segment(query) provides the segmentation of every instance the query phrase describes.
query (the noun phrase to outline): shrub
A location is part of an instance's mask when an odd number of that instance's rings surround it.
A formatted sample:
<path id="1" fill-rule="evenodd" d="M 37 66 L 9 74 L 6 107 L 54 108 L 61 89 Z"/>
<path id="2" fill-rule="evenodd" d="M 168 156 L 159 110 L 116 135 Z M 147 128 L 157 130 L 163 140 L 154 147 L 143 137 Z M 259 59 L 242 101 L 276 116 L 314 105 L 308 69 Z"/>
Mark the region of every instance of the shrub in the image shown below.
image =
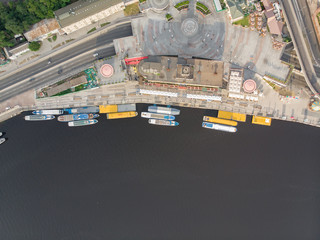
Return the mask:
<path id="1" fill-rule="evenodd" d="M 29 49 L 32 51 L 38 51 L 40 49 L 41 45 L 39 42 L 37 42 L 33 41 L 35 42 L 30 42 L 29 45 Z"/>
<path id="2" fill-rule="evenodd" d="M 95 31 L 96 29 L 96 27 L 93 28 L 86 33 L 88 34 Z"/>
<path id="3" fill-rule="evenodd" d="M 109 22 L 105 22 L 107 23 L 103 23 L 99 26 L 103 27 L 111 23 Z"/>
<path id="4" fill-rule="evenodd" d="M 168 13 L 169 14 L 166 14 L 167 21 L 169 21 L 173 19 L 172 15 Z"/>
<path id="5" fill-rule="evenodd" d="M 57 39 L 57 35 L 55 33 L 52 37 L 53 41 L 56 41 Z"/>

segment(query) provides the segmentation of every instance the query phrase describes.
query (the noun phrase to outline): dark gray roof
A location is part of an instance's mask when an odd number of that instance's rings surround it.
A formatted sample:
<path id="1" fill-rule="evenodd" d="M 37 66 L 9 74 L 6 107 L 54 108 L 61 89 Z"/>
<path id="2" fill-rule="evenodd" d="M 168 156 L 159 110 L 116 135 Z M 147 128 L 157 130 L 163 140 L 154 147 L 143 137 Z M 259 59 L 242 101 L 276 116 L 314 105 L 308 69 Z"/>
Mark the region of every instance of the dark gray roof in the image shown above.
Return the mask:
<path id="1" fill-rule="evenodd" d="M 122 2 L 122 0 L 80 0 L 78 1 L 58 10 L 54 12 L 56 17 L 60 24 L 62 28 L 68 26 L 81 20 L 88 17 L 100 12 L 110 7 L 118 4 Z"/>

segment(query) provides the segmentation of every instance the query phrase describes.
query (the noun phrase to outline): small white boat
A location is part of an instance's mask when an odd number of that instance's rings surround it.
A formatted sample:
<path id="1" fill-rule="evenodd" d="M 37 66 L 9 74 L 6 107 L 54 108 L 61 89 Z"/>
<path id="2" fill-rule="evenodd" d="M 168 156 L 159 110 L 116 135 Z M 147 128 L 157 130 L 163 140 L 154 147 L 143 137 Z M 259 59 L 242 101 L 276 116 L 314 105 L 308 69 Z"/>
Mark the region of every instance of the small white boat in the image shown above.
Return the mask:
<path id="1" fill-rule="evenodd" d="M 202 125 L 202 127 L 206 128 L 211 129 L 222 131 L 234 133 L 237 132 L 237 128 L 236 128 L 232 126 L 230 126 L 219 124 L 208 122 L 203 122 Z"/>
<path id="2" fill-rule="evenodd" d="M 178 126 L 179 124 L 178 122 L 174 121 L 163 120 L 157 119 L 149 119 L 148 122 L 150 124 L 156 125 L 169 126 Z"/>
<path id="3" fill-rule="evenodd" d="M 5 138 L 0 138 L 0 144 L 4 143 L 6 140 Z"/>
<path id="4" fill-rule="evenodd" d="M 168 115 L 156 113 L 145 112 L 141 112 L 141 117 L 146 118 L 160 119 L 165 120 L 175 120 L 175 116 L 171 115 Z"/>
<path id="5" fill-rule="evenodd" d="M 63 110 L 55 109 L 52 109 L 48 110 L 36 110 L 32 112 L 32 114 L 39 115 L 58 115 L 63 114 L 64 111 Z"/>

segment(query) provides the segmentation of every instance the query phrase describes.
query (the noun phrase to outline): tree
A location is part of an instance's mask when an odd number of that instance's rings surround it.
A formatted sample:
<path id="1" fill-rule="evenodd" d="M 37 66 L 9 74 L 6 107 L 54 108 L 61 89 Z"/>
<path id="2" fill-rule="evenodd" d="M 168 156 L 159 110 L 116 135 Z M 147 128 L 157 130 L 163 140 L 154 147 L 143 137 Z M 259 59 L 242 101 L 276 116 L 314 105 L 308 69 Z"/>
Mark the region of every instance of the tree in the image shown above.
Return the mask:
<path id="1" fill-rule="evenodd" d="M 8 19 L 7 20 L 5 24 L 5 28 L 10 31 L 11 31 L 15 34 L 21 34 L 23 31 L 23 25 L 22 27 L 19 21 L 16 21 L 18 20 L 14 18 L 10 18 Z"/>
<path id="2" fill-rule="evenodd" d="M 29 45 L 29 49 L 32 51 L 38 51 L 39 50 L 41 46 L 39 42 L 37 42 L 33 41 L 35 42 L 30 42 Z"/>
<path id="3" fill-rule="evenodd" d="M 11 42 L 9 37 L 11 37 L 7 35 L 5 31 L 0 31 L 0 47 L 6 47 L 15 45 Z"/>

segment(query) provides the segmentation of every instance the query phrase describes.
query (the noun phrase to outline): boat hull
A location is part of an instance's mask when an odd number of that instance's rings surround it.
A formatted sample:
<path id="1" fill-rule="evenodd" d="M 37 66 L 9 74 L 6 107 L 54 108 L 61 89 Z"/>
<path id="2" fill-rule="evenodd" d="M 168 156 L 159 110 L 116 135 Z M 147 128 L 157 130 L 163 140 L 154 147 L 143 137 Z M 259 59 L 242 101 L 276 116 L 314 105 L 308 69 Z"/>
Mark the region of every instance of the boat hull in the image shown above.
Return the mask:
<path id="1" fill-rule="evenodd" d="M 6 140 L 5 138 L 0 138 L 0 144 L 4 143 Z"/>
<path id="2" fill-rule="evenodd" d="M 73 121 L 84 120 L 91 119 L 99 117 L 99 114 L 73 114 L 71 115 L 65 115 L 59 116 L 57 120 L 61 122 L 66 122 Z"/>
<path id="3" fill-rule="evenodd" d="M 179 124 L 178 122 L 174 121 L 163 120 L 157 119 L 149 119 L 148 122 L 150 124 L 156 125 L 167 126 L 178 126 Z"/>
<path id="4" fill-rule="evenodd" d="M 52 120 L 56 117 L 53 115 L 28 115 L 23 118 L 27 121 L 39 121 Z"/>
<path id="5" fill-rule="evenodd" d="M 32 114 L 39 115 L 58 115 L 63 114 L 64 111 L 62 110 L 35 110 L 37 111 L 33 111 Z"/>
<path id="6" fill-rule="evenodd" d="M 90 125 L 96 124 L 99 121 L 95 119 L 90 119 L 92 120 L 84 120 L 74 121 L 68 122 L 68 126 L 71 127 L 85 126 Z"/>
<path id="7" fill-rule="evenodd" d="M 73 114 L 88 113 L 98 113 L 99 111 L 99 107 L 94 106 L 90 106 L 90 107 L 72 108 L 67 108 L 63 110 L 69 113 L 69 114 Z"/>
<path id="8" fill-rule="evenodd" d="M 172 115 L 178 115 L 180 114 L 180 110 L 174 108 L 166 107 L 153 106 L 149 106 L 148 109 L 149 112 L 156 113 Z"/>
<path id="9" fill-rule="evenodd" d="M 237 132 L 237 128 L 236 128 L 232 126 L 230 126 L 219 124 L 207 122 L 203 122 L 202 125 L 202 127 L 210 129 L 217 130 L 221 131 L 234 133 Z"/>
<path id="10" fill-rule="evenodd" d="M 137 112 L 131 111 L 132 112 L 127 112 L 111 113 L 107 114 L 107 119 L 114 119 L 129 118 L 135 117 L 139 114 Z"/>
<path id="11" fill-rule="evenodd" d="M 156 113 L 145 112 L 141 112 L 141 117 L 146 118 L 160 119 L 165 120 L 175 120 L 175 116 L 171 115 L 168 115 Z"/>

